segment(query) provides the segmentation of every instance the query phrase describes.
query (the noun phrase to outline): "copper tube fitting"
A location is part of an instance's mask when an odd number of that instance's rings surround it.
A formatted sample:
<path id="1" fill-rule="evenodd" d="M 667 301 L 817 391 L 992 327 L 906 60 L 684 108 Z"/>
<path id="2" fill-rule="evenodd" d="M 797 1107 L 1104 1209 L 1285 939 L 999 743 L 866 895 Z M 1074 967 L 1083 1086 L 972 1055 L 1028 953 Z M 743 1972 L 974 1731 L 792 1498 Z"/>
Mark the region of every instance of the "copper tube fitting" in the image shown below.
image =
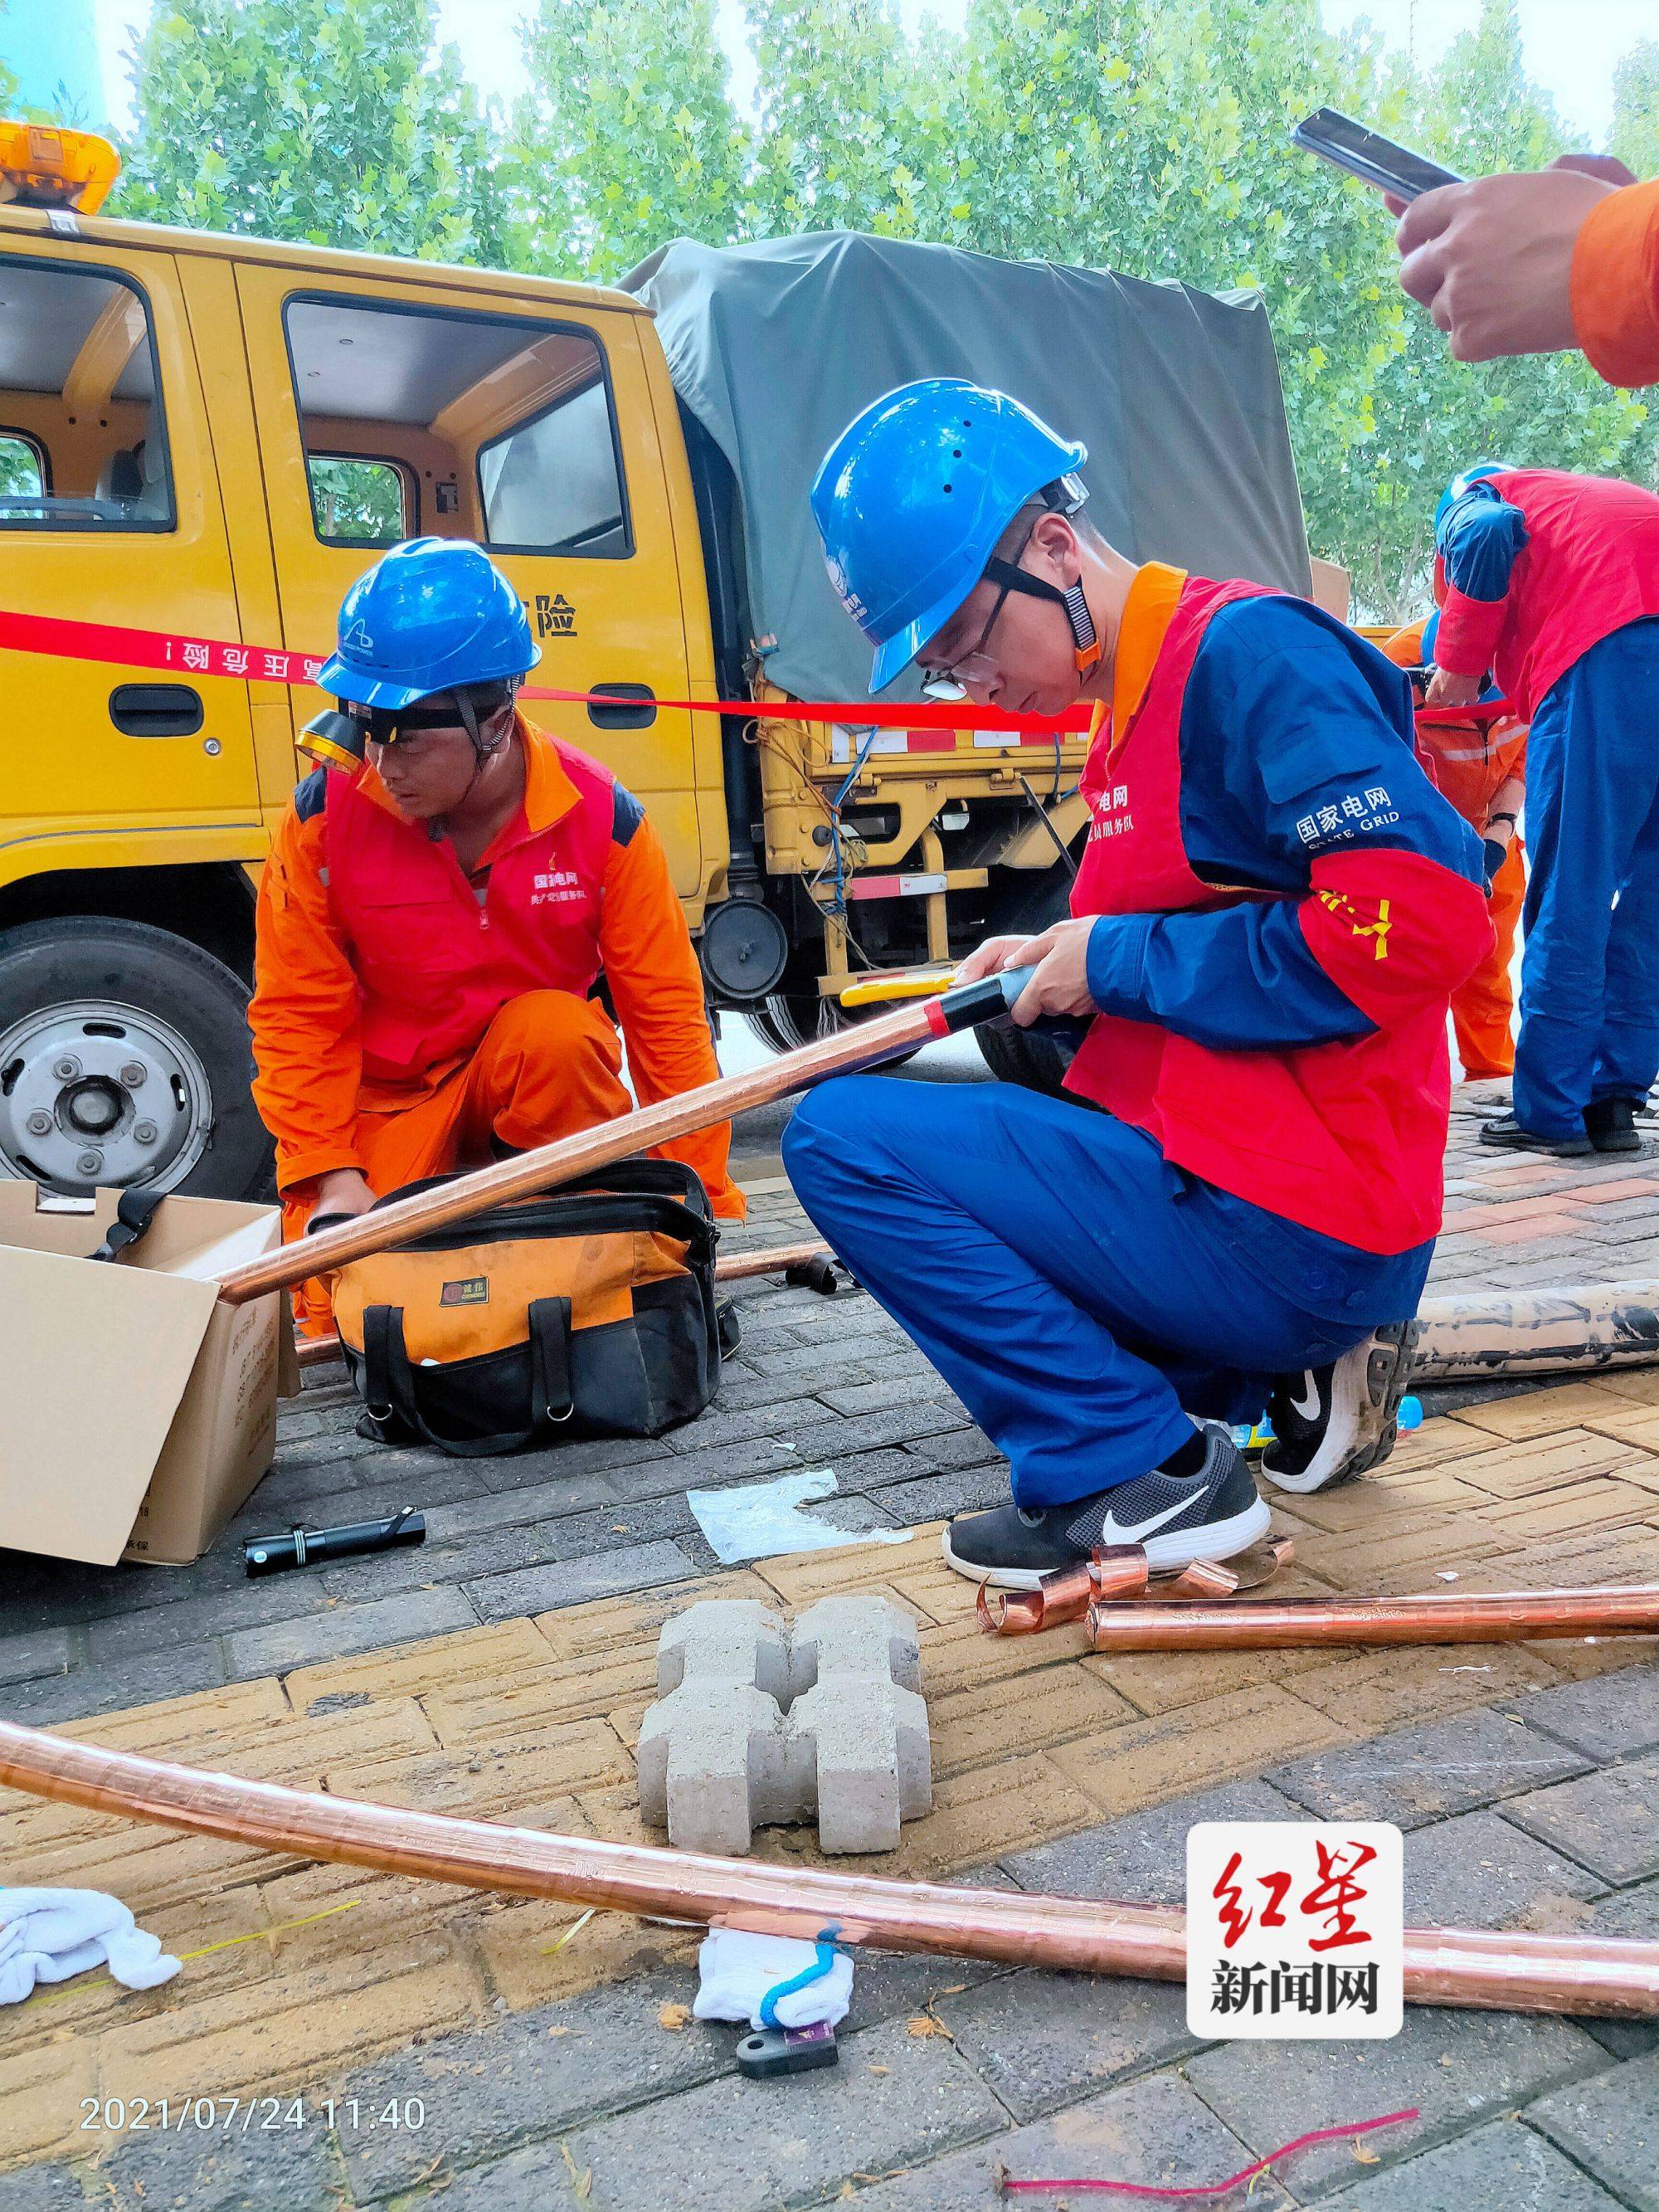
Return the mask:
<path id="1" fill-rule="evenodd" d="M 556 1835 L 387 1807 L 182 1767 L 0 1722 L 0 1783 L 44 1797 L 264 1849 L 487 1890 L 551 1898 L 661 1919 L 918 1952 L 1176 1981 L 1185 1978 L 1184 1916 L 1171 1909 L 890 1880 Z M 1407 1931 L 1405 1988 L 1413 2002 L 1525 2011 L 1659 2018 L 1659 1943 L 1632 1940 L 1435 1929 Z"/>
<path id="2" fill-rule="evenodd" d="M 1085 1620 L 1090 1641 L 1094 1650 L 1122 1651 L 1283 1649 L 1322 1646 L 1433 1645 L 1659 1633 L 1659 1586 L 1630 1586 L 1572 1590 L 1472 1594 L 1441 1593 L 1358 1600 L 1313 1598 L 1233 1601 L 1213 1605 L 1153 1600 L 1127 1606 L 1091 1605 Z"/>
<path id="3" fill-rule="evenodd" d="M 981 1584 L 976 1600 L 976 1614 L 983 1632 L 1011 1636 L 1037 1632 L 1066 1622 L 1084 1620 L 1092 1599 L 1134 1598 L 1148 1586 L 1149 1565 L 1145 1550 L 1138 1545 L 1097 1548 L 1089 1560 L 1043 1577 L 1034 1591 L 1008 1592 Z"/>

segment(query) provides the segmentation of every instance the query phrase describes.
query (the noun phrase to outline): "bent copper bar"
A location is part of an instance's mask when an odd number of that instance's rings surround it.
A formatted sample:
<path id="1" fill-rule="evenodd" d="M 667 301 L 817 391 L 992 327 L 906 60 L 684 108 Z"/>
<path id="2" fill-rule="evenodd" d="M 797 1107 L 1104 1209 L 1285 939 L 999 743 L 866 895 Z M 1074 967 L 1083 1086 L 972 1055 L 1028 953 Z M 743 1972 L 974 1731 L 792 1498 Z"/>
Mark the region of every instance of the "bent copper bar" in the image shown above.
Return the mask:
<path id="1" fill-rule="evenodd" d="M 1179 1980 L 1185 1977 L 1184 1916 L 1170 1909 L 898 1881 L 555 1835 L 386 1807 L 190 1769 L 0 1722 L 0 1783 L 42 1796 L 260 1848 L 488 1890 L 550 1898 L 667 1920 L 862 1944 L 886 1949 L 971 1956 L 1055 1968 Z M 1524 2011 L 1659 2018 L 1659 1942 L 1430 1929 L 1406 1934 L 1406 1990 L 1413 2002 Z"/>
<path id="2" fill-rule="evenodd" d="M 732 1255 L 716 1262 L 714 1273 L 716 1281 L 731 1281 L 784 1273 L 821 1258 L 831 1258 L 830 1249 L 823 1243 L 810 1243 Z M 337 1334 L 296 1339 L 295 1346 L 299 1365 L 303 1369 L 339 1358 L 341 1344 Z"/>
<path id="3" fill-rule="evenodd" d="M 1270 1649 L 1334 1645 L 1369 1646 L 1484 1643 L 1627 1634 L 1659 1635 L 1659 1585 L 1481 1594 L 1441 1593 L 1361 1599 L 1237 1599 L 1212 1605 L 1153 1600 L 1127 1605 L 1092 1604 L 1087 1616 L 1087 1632 L 1093 1650 L 1125 1651 Z"/>
<path id="4" fill-rule="evenodd" d="M 832 1075 L 860 1070 L 1006 1014 L 1030 979 L 1028 967 L 963 985 L 781 1055 L 765 1066 L 711 1083 L 372 1210 L 225 1273 L 218 1282 L 219 1298 L 234 1304 L 297 1285 L 309 1277 L 473 1216 L 489 1206 L 532 1194 L 806 1088 Z"/>
<path id="5" fill-rule="evenodd" d="M 1413 1383 L 1474 1379 L 1498 1375 L 1579 1373 L 1605 1367 L 1659 1363 L 1659 1280 L 1634 1280 L 1534 1291 L 1430 1298 L 1420 1306 L 1418 1317 L 1421 1332 L 1413 1372 Z"/>

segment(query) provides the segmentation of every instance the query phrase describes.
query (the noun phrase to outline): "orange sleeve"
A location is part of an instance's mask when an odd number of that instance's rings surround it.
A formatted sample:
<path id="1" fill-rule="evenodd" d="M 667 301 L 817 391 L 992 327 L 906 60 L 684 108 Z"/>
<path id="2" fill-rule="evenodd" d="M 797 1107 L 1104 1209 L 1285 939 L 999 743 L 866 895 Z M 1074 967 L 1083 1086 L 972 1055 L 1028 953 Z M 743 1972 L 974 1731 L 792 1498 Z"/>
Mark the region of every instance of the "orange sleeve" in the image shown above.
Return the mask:
<path id="1" fill-rule="evenodd" d="M 663 848 L 649 821 L 641 817 L 626 843 L 612 843 L 604 878 L 599 943 L 604 969 L 626 1044 L 629 1072 L 639 1103 L 647 1106 L 716 1079 L 719 1075 L 701 971 Z M 726 1121 L 657 1148 L 697 1171 L 717 1216 L 740 1220 L 746 1217 L 746 1197 L 728 1175 L 731 1122 Z"/>
<path id="2" fill-rule="evenodd" d="M 1659 180 L 1617 189 L 1595 204 L 1581 227 L 1574 246 L 1570 278 L 1571 304 L 1575 332 L 1583 353 L 1604 380 L 1631 388 L 1659 382 Z"/>
<path id="3" fill-rule="evenodd" d="M 362 1076 L 358 985 L 331 907 L 323 872 L 323 817 L 320 811 L 306 820 L 291 806 L 277 831 L 262 875 L 257 911 L 255 993 L 249 1010 L 255 1065 L 253 1095 L 262 1118 L 276 1141 L 278 1188 L 284 1193 L 337 1169 L 364 1167 L 355 1139 Z"/>

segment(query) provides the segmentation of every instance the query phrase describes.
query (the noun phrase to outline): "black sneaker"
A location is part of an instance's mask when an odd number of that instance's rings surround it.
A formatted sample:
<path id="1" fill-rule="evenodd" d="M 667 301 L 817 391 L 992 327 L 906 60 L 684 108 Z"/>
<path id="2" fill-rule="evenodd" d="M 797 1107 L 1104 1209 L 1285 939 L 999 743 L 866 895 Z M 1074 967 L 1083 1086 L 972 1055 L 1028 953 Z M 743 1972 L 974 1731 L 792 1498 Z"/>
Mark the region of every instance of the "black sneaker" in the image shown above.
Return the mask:
<path id="1" fill-rule="evenodd" d="M 1588 1135 L 1556 1139 L 1524 1129 L 1511 1114 L 1482 1124 L 1478 1140 L 1485 1146 L 1502 1149 L 1534 1151 L 1559 1158 L 1577 1158 L 1588 1156 L 1593 1148 Z"/>
<path id="2" fill-rule="evenodd" d="M 1087 1560 L 1096 1547 L 1135 1544 L 1144 1547 L 1154 1573 L 1173 1572 L 1200 1560 L 1222 1559 L 1243 1550 L 1268 1533 L 1271 1515 L 1226 1427 L 1207 1424 L 1206 1462 L 1196 1474 L 1180 1479 L 1157 1470 L 1109 1490 L 1044 1510 L 1030 1510 L 1012 1505 L 952 1520 L 943 1534 L 942 1550 L 946 1564 L 963 1575 L 1002 1589 L 1033 1589 L 1045 1576 Z"/>
<path id="3" fill-rule="evenodd" d="M 1333 1363 L 1278 1379 L 1269 1409 L 1275 1440 L 1267 1448 L 1261 1463 L 1263 1473 L 1279 1489 L 1305 1494 L 1350 1480 L 1386 1460 L 1396 1439 L 1398 1410 L 1408 1382 L 1420 1330 L 1415 1320 L 1377 1328 L 1364 1342 Z"/>
<path id="4" fill-rule="evenodd" d="M 1584 1110 L 1583 1118 L 1587 1137 L 1595 1152 L 1607 1153 L 1632 1153 L 1642 1151 L 1642 1138 L 1636 1126 L 1637 1101 L 1627 1096 L 1613 1096 L 1594 1101 Z"/>

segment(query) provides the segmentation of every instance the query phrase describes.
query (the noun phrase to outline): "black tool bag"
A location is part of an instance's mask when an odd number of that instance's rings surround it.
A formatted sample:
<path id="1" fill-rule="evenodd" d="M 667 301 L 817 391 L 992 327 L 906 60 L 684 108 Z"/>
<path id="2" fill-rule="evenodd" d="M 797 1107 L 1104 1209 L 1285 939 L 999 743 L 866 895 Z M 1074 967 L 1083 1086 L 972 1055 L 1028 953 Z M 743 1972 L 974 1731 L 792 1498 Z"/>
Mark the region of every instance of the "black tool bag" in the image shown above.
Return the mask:
<path id="1" fill-rule="evenodd" d="M 349 1261 L 328 1279 L 345 1363 L 367 1408 L 362 1429 L 384 1443 L 426 1443 L 455 1456 L 489 1455 L 571 1437 L 654 1436 L 696 1415 L 715 1395 L 722 1356 L 737 1349 L 736 1315 L 717 1304 L 713 1274 L 716 1229 L 701 1179 L 675 1161 L 628 1160 L 544 1195 L 503 1206 L 384 1252 Z M 387 1194 L 385 1205 L 449 1178 Z"/>

